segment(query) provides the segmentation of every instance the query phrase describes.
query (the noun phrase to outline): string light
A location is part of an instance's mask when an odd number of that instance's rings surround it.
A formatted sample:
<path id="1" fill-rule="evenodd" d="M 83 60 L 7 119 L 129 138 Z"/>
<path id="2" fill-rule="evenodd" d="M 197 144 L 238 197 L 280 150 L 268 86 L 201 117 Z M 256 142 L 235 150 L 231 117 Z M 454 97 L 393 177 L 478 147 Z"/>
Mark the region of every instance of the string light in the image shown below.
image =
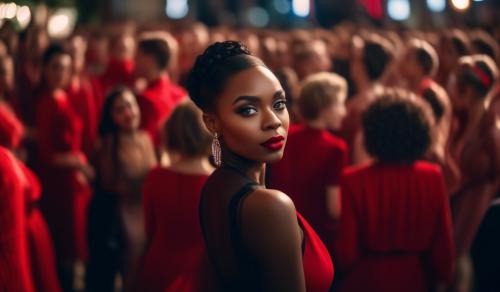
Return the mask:
<path id="1" fill-rule="evenodd" d="M 451 4 L 454 9 L 458 11 L 463 11 L 467 10 L 470 6 L 470 0 L 451 0 Z"/>

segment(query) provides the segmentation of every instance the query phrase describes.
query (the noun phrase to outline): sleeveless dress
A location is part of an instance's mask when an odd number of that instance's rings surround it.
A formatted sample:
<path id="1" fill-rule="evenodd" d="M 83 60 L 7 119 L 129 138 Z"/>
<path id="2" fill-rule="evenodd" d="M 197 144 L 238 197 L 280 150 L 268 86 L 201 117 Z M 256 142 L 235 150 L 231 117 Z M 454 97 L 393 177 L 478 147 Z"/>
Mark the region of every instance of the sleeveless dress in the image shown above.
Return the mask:
<path id="1" fill-rule="evenodd" d="M 241 219 L 241 208 L 243 201 L 259 186 L 252 182 L 245 185 L 231 197 L 228 208 L 229 230 L 232 248 L 236 257 L 236 266 L 232 268 L 233 272 L 229 275 L 222 272 L 222 268 L 227 271 L 227 262 L 224 262 L 224 257 L 220 257 L 215 252 L 220 248 L 215 246 L 210 246 L 210 239 L 206 229 L 204 206 L 205 203 L 202 195 L 200 207 L 200 220 L 209 258 L 212 265 L 213 273 L 217 279 L 217 287 L 216 291 L 260 291 L 258 270 L 255 263 L 252 258 L 245 250 L 244 245 L 241 239 L 242 236 L 240 227 Z M 307 291 L 314 292 L 329 291 L 333 282 L 334 268 L 328 251 L 317 234 L 305 219 L 301 216 L 299 212 L 296 212 L 299 225 L 303 231 L 302 256 L 304 273 Z"/>

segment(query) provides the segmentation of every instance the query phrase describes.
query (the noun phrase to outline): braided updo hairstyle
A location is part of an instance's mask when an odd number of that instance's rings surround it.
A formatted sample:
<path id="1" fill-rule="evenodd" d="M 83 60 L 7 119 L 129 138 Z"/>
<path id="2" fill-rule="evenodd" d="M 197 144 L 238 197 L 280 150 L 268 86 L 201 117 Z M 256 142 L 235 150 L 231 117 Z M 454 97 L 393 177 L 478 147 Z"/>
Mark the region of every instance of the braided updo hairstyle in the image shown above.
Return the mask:
<path id="1" fill-rule="evenodd" d="M 262 61 L 256 57 L 252 56 L 250 52 L 245 45 L 237 41 L 225 41 L 223 42 L 217 42 L 209 46 L 202 54 L 198 56 L 188 76 L 187 83 L 187 87 L 190 97 L 199 108 L 204 111 L 209 111 L 213 110 L 214 102 L 217 95 L 221 93 L 228 79 L 232 76 L 251 67 L 262 66 L 266 67 Z"/>

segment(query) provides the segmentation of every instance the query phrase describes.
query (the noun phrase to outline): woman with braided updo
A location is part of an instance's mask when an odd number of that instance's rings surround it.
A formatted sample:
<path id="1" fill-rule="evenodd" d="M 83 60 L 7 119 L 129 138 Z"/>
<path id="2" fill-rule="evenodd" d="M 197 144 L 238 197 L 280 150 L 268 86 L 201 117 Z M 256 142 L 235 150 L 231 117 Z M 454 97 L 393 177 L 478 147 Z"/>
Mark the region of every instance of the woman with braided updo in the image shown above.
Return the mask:
<path id="1" fill-rule="evenodd" d="M 219 166 L 208 179 L 202 191 L 200 207 L 200 221 L 207 249 L 220 291 L 328 291 L 333 279 L 333 266 L 328 252 L 315 232 L 295 209 L 293 203 L 287 195 L 276 190 L 266 189 L 264 182 L 265 164 L 279 161 L 282 157 L 287 135 L 289 120 L 284 92 L 278 80 L 261 60 L 251 55 L 247 48 L 239 42 L 227 41 L 212 44 L 197 59 L 188 77 L 188 90 L 192 100 L 202 109 L 205 124 L 214 137 L 212 148 L 214 162 Z"/>

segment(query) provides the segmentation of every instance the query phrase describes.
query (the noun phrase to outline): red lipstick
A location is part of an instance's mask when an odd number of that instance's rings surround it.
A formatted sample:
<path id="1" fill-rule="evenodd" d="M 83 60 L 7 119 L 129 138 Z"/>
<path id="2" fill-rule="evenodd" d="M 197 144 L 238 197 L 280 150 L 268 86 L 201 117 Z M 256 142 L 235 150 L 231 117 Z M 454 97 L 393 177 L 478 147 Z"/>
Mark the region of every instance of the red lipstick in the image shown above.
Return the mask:
<path id="1" fill-rule="evenodd" d="M 276 136 L 271 138 L 263 143 L 259 144 L 262 146 L 267 149 L 271 151 L 276 151 L 280 150 L 284 147 L 285 143 L 285 137 L 280 135 L 281 136 Z"/>

